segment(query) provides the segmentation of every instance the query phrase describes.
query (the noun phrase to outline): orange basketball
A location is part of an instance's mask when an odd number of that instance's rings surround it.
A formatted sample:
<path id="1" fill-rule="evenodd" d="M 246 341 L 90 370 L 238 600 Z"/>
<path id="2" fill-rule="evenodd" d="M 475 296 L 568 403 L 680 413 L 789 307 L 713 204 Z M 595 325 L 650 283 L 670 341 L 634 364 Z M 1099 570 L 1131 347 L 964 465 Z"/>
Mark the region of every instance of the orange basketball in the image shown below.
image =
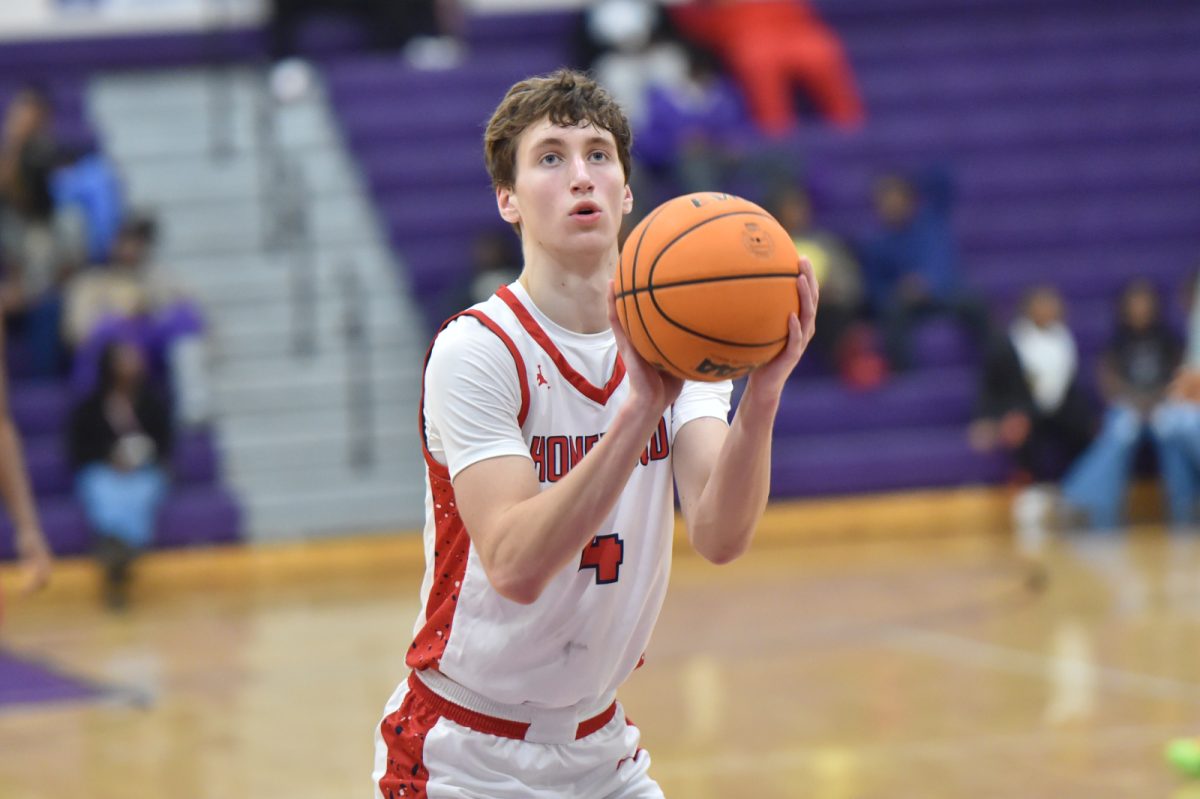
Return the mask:
<path id="1" fill-rule="evenodd" d="M 634 228 L 623 247 L 616 279 L 616 305 L 620 323 L 639 354 L 662 371 L 691 380 L 712 381 L 742 377 L 778 354 L 787 343 L 789 314 L 800 311 L 797 291 L 798 257 L 790 236 L 772 216 L 755 204 L 735 196 L 716 193 L 694 193 L 664 202 Z"/>

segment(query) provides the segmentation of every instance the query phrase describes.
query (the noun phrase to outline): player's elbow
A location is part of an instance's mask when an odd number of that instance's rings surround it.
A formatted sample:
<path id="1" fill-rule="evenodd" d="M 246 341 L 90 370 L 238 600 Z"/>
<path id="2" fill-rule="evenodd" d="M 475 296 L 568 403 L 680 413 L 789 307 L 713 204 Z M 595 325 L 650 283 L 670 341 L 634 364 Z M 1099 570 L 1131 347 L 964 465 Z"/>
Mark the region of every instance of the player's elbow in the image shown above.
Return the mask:
<path id="1" fill-rule="evenodd" d="M 742 556 L 746 550 L 745 546 L 737 547 L 716 548 L 709 551 L 701 552 L 702 556 L 711 563 L 715 565 L 727 565 Z"/>
<path id="2" fill-rule="evenodd" d="M 523 605 L 530 605 L 536 602 L 544 589 L 544 583 L 530 575 L 520 573 L 513 570 L 495 569 L 488 571 L 488 579 L 493 589 L 501 596 L 515 603 Z"/>
<path id="3" fill-rule="evenodd" d="M 750 535 L 730 536 L 710 536 L 696 535 L 692 539 L 693 548 L 704 558 L 715 565 L 727 565 L 740 557 L 749 549 Z"/>

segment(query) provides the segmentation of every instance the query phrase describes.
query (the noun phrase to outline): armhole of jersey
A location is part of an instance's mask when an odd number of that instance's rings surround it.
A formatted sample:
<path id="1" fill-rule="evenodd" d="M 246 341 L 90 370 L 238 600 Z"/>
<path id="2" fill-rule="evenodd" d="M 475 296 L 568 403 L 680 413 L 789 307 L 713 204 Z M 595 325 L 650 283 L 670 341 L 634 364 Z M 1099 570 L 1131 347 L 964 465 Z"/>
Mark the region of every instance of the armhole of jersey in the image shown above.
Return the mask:
<path id="1" fill-rule="evenodd" d="M 422 383 L 419 410 L 419 433 L 421 437 L 423 454 L 429 469 L 440 476 L 449 479 L 449 467 L 436 461 L 429 449 L 427 440 L 424 409 L 425 395 L 425 374 L 436 338 L 452 322 L 463 316 L 469 316 L 475 319 L 497 336 L 505 344 L 513 359 L 520 387 L 521 403 L 518 415 L 518 425 L 523 427 L 528 414 L 530 402 L 530 393 L 524 361 L 518 349 L 509 335 L 493 320 L 481 311 L 469 310 L 450 317 L 442 324 L 430 345 L 425 356 L 422 372 Z"/>

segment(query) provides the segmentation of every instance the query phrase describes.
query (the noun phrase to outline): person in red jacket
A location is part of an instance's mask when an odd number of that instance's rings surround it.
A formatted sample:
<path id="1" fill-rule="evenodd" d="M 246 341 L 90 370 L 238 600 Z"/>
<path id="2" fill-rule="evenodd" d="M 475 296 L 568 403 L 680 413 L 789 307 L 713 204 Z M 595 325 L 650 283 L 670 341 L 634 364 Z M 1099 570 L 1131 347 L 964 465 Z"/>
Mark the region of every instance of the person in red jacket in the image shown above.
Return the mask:
<path id="1" fill-rule="evenodd" d="M 798 123 L 793 93 L 798 87 L 805 91 L 821 114 L 838 127 L 855 128 L 862 124 L 866 115 L 839 38 L 818 16 L 807 0 L 697 0 L 672 9 L 673 20 L 684 35 L 718 53 L 741 86 L 757 125 L 768 134 L 778 136 L 794 130 Z"/>

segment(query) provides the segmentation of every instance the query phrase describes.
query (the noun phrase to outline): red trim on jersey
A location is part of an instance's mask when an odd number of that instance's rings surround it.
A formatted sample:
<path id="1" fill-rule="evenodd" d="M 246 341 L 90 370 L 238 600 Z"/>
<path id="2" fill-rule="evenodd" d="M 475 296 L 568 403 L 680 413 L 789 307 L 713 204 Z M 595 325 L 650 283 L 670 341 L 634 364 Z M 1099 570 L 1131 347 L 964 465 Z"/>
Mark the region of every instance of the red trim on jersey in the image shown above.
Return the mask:
<path id="1" fill-rule="evenodd" d="M 428 477 L 433 506 L 435 533 L 432 584 L 425 600 L 426 621 L 414 638 L 406 658 L 407 665 L 415 670 L 437 667 L 444 652 L 451 633 L 462 584 L 465 577 L 470 551 L 470 539 L 456 505 L 454 490 L 449 475 L 442 466 L 443 474 L 429 468 Z"/>
<path id="2" fill-rule="evenodd" d="M 436 711 L 422 704 L 411 690 L 405 696 L 399 708 L 383 719 L 380 730 L 387 749 L 387 762 L 385 771 L 378 784 L 381 795 L 390 799 L 425 799 L 427 795 L 426 788 L 429 776 L 428 771 L 423 761 L 423 750 L 426 736 L 440 718 Z"/>
<path id="3" fill-rule="evenodd" d="M 442 324 L 427 350 L 422 369 L 422 384 L 419 408 L 419 432 L 421 437 L 423 454 L 430 469 L 437 475 L 449 477 L 448 467 L 438 462 L 429 451 L 427 444 L 424 407 L 425 389 L 425 373 L 437 337 L 449 324 L 463 316 L 469 316 L 477 320 L 501 339 L 513 357 L 519 381 L 521 396 L 521 403 L 518 415 L 518 425 L 523 427 L 528 414 L 530 403 L 530 393 L 526 368 L 522 357 L 515 344 L 499 325 L 481 311 L 468 310 L 450 317 Z"/>
<path id="4" fill-rule="evenodd" d="M 424 375 L 434 344 L 430 343 L 425 359 L 419 413 L 419 426 L 433 506 L 435 533 L 433 571 L 433 583 L 425 600 L 426 621 L 414 638 L 406 658 L 407 665 L 415 671 L 438 666 L 450 636 L 462 582 L 465 577 L 470 549 L 470 539 L 458 511 L 448 466 L 438 462 L 429 450 L 425 430 L 425 390 Z M 469 310 L 452 317 L 442 324 L 438 334 L 458 317 L 471 316 L 500 338 L 511 354 L 517 371 L 521 393 L 521 405 L 518 412 L 518 425 L 523 427 L 529 411 L 530 394 L 524 361 L 514 342 L 496 322 L 479 310 Z"/>
<path id="5" fill-rule="evenodd" d="M 417 697 L 419 704 L 437 716 L 446 718 L 472 730 L 494 736 L 520 740 L 525 738 L 531 724 L 486 715 L 458 705 L 437 694 L 420 680 L 415 674 L 411 674 L 408 681 L 409 693 L 404 700 L 407 705 L 409 697 Z M 578 724 L 575 736 L 577 741 L 601 729 L 614 718 L 617 706 L 615 700 L 603 712 Z M 385 741 L 387 731 L 385 726 Z"/>
<path id="6" fill-rule="evenodd" d="M 503 287 L 495 293 L 512 311 L 526 331 L 548 355 L 563 377 L 578 391 L 584 396 L 601 405 L 605 405 L 621 382 L 625 375 L 625 366 L 620 355 L 617 356 L 612 375 L 604 387 L 597 387 L 575 370 L 570 364 L 548 335 L 508 287 Z"/>

